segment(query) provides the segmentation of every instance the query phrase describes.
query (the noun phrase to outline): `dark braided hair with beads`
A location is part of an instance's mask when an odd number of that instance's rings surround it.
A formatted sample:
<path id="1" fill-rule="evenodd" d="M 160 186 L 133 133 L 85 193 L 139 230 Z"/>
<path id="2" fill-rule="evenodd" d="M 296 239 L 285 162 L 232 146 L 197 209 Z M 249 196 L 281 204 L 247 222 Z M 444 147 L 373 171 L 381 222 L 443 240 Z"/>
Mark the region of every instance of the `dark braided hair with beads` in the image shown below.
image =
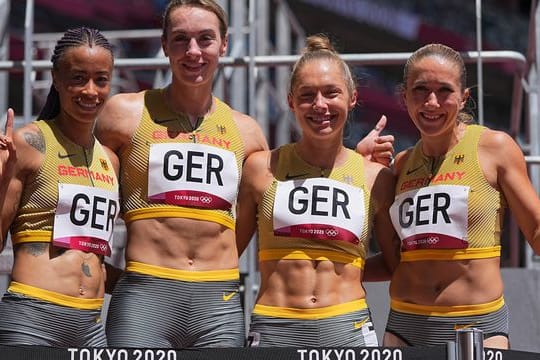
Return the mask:
<path id="1" fill-rule="evenodd" d="M 113 58 L 113 50 L 112 46 L 107 39 L 103 36 L 99 30 L 86 27 L 80 27 L 78 28 L 70 29 L 66 31 L 56 44 L 51 60 L 53 68 L 53 72 L 59 70 L 59 63 L 65 54 L 69 49 L 84 46 L 92 47 L 95 46 L 100 46 L 107 50 L 111 53 L 111 58 Z M 60 104 L 59 95 L 53 84 L 48 94 L 46 102 L 39 114 L 38 119 L 49 120 L 54 118 L 60 113 Z"/>

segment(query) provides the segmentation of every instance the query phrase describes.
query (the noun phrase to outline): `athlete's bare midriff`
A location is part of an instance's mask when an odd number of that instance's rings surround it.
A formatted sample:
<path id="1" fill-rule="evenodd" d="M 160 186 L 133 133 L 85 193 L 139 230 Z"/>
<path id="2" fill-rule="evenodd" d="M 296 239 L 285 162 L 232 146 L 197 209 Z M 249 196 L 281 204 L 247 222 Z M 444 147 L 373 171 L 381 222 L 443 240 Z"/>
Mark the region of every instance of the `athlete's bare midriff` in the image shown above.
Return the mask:
<path id="1" fill-rule="evenodd" d="M 105 280 L 105 268 L 97 254 L 89 253 L 78 250 L 66 250 L 55 247 L 48 243 L 29 243 L 16 246 L 12 276 L 13 281 L 38 288 L 74 297 L 92 299 L 103 298 L 105 290 L 104 284 Z"/>
<path id="2" fill-rule="evenodd" d="M 447 306 L 480 304 L 489 302 L 500 298 L 503 293 L 503 285 L 499 268 L 501 259 L 497 258 L 451 261 L 421 261 L 401 262 L 394 272 L 390 288 L 390 294 L 393 299 L 410 303 L 424 305 Z"/>
<path id="3" fill-rule="evenodd" d="M 126 250 L 126 260 L 173 269 L 196 271 L 233 269 L 238 267 L 238 255 L 235 242 L 234 231 L 216 223 L 206 221 L 180 218 L 157 218 L 137 220 L 127 224 L 128 242 Z"/>
<path id="4" fill-rule="evenodd" d="M 365 292 L 361 285 L 362 270 L 351 265 L 331 262 L 330 261 L 296 260 L 260 261 L 261 284 L 264 284 L 259 293 L 258 304 L 270 306 L 287 307 L 307 309 L 331 306 L 361 299 L 365 297 Z"/>

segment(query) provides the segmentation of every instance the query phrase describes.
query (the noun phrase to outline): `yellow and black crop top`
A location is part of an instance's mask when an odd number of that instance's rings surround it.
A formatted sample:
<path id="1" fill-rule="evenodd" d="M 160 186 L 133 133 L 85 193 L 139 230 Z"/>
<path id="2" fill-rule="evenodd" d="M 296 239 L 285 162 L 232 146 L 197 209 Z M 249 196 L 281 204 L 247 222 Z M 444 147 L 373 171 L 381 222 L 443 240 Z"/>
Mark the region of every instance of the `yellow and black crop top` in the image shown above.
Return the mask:
<path id="1" fill-rule="evenodd" d="M 258 227 L 259 257 L 260 261 L 286 259 L 328 260 L 343 263 L 350 263 L 363 269 L 367 250 L 369 234 L 373 218 L 370 191 L 366 189 L 363 158 L 352 150 L 348 150 L 347 161 L 341 166 L 326 170 L 312 166 L 301 159 L 295 149 L 295 144 L 288 144 L 279 148 L 279 157 L 272 184 L 265 192 L 258 208 Z"/>
<path id="2" fill-rule="evenodd" d="M 423 155 L 421 140 L 413 148 L 399 176 L 396 187 L 396 199 L 390 210 L 392 221 L 402 243 L 401 261 L 436 260 L 454 260 L 487 258 L 500 256 L 500 235 L 506 202 L 503 195 L 488 183 L 480 166 L 477 153 L 479 140 L 485 128 L 478 125 L 468 125 L 462 139 L 442 158 L 438 160 Z"/>
<path id="3" fill-rule="evenodd" d="M 118 192 L 118 181 L 111 162 L 100 143 L 96 139 L 91 149 L 86 149 L 68 139 L 59 129 L 54 120 L 41 120 L 34 122 L 42 133 L 45 144 L 45 155 L 43 163 L 39 171 L 26 179 L 20 201 L 20 205 L 10 230 L 14 244 L 25 242 L 52 242 L 52 232 L 58 201 L 58 183 L 82 185 Z"/>
<path id="4" fill-rule="evenodd" d="M 145 105 L 140 123 L 129 145 L 121 154 L 122 207 L 125 221 L 129 222 L 141 219 L 164 217 L 181 217 L 216 222 L 234 230 L 235 224 L 234 208 L 245 154 L 244 146 L 230 107 L 218 99 L 214 98 L 215 110 L 204 118 L 194 130 L 187 116 L 173 113 L 166 104 L 164 96 L 164 89 L 147 90 L 144 95 Z M 174 199 L 179 199 L 180 203 L 154 199 L 151 190 L 155 183 L 159 187 L 168 180 L 160 174 L 167 171 L 174 172 L 169 178 L 179 180 L 168 182 L 177 188 L 170 189 L 167 195 Z M 229 197 L 221 206 L 213 206 L 212 200 L 218 198 L 211 194 L 213 190 L 227 192 Z M 220 182 L 222 189 L 203 182 L 216 179 Z M 153 155 L 156 148 L 164 149 L 157 155 Z M 221 177 L 220 171 L 232 176 Z M 211 190 L 202 190 L 204 184 Z M 222 160 L 225 153 L 228 160 Z M 162 169 L 153 170 L 153 166 Z M 198 206 L 203 203 L 208 206 Z"/>

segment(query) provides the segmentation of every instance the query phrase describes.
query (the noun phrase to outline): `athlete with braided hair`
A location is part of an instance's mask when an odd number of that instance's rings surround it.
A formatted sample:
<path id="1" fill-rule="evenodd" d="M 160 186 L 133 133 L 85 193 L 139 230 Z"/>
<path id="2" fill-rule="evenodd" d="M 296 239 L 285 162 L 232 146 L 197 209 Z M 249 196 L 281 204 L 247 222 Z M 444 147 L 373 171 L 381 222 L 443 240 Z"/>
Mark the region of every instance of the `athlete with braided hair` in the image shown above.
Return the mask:
<path id="1" fill-rule="evenodd" d="M 99 31 L 84 27 L 67 30 L 56 45 L 51 61 L 53 82 L 46 103 L 37 120 L 12 133 L 13 111 L 9 109 L 6 133 L 0 140 L 0 159 L 2 163 L 2 180 L 0 184 L 1 224 L 2 241 L 9 228 L 13 244 L 14 260 L 10 285 L 0 303 L 0 344 L 12 345 L 79 346 L 107 346 L 105 331 L 100 317 L 105 288 L 106 273 L 103 258 L 111 252 L 109 241 L 112 237 L 112 228 L 119 211 L 118 197 L 117 160 L 114 154 L 100 144 L 93 135 L 94 120 L 109 95 L 113 63 L 112 47 Z"/>

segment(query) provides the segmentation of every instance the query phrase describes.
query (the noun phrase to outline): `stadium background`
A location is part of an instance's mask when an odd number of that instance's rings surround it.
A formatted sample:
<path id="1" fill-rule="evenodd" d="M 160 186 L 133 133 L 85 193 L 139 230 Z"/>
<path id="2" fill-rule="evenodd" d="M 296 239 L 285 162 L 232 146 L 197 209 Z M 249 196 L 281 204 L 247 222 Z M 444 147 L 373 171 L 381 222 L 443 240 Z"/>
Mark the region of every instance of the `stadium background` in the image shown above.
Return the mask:
<path id="1" fill-rule="evenodd" d="M 303 35 L 322 32 L 330 35 L 342 54 L 360 54 L 410 52 L 427 42 L 441 42 L 461 51 L 476 51 L 475 5 L 473 0 L 446 1 L 440 0 L 332 0 L 291 0 L 287 1 L 269 1 L 265 21 L 268 26 L 264 55 L 296 54 L 302 42 Z M 131 30 L 129 39 L 120 37 L 115 43 L 116 58 L 160 58 L 159 42 L 160 15 L 167 1 L 162 0 L 119 0 L 97 1 L 75 0 L 36 0 L 33 26 L 36 37 L 42 35 L 42 41 L 34 44 L 34 59 L 48 59 L 52 44 L 65 29 L 86 24 L 107 32 Z M 540 292 L 537 258 L 528 253 L 526 244 L 519 234 L 515 235 L 515 226 L 508 226 L 503 256 L 503 275 L 506 281 L 506 297 L 511 309 L 511 345 L 519 350 L 540 352 L 540 345 L 537 340 L 540 334 L 540 306 L 537 302 Z M 382 113 L 390 119 L 386 131 L 396 136 L 396 149 L 400 150 L 412 144 L 417 135 L 397 95 L 402 73 L 402 65 L 355 66 L 355 73 L 358 78 L 361 103 L 353 114 L 345 139 L 348 146 L 353 146 L 375 123 Z M 531 13 L 536 3 L 530 0 L 483 0 L 482 5 L 483 50 L 511 50 L 526 55 L 533 50 L 529 36 Z M 485 125 L 511 132 L 510 121 L 514 65 L 509 62 L 483 66 L 483 93 Z M 266 125 L 271 147 L 295 138 L 296 132 L 292 118 L 286 114 L 281 103 L 283 93 L 278 89 L 265 97 L 270 109 Z M 24 59 L 24 24 L 27 1 L 13 0 L 8 3 L 7 32 L 8 46 L 7 59 L 17 61 Z M 155 69 L 135 69 L 117 69 L 116 91 L 135 91 L 157 85 Z M 18 123 L 25 122 L 20 116 L 23 108 L 23 72 L 10 70 L 6 89 L 0 89 L 0 97 L 19 114 Z M 387 283 L 367 284 L 368 299 L 375 315 L 378 335 L 382 334 L 387 308 Z M 50 82 L 46 72 L 33 75 L 32 114 L 36 114 L 44 100 Z M 281 25 L 278 13 L 287 9 L 287 17 L 294 34 L 289 42 L 290 51 L 286 53 L 277 44 L 282 40 L 275 28 Z M 220 1 L 233 17 L 241 10 L 246 18 L 248 0 Z M 4 274 L 0 282 L 0 291 L 7 285 L 11 250 L 7 249 L 0 257 L 0 269 Z M 525 103 L 522 107 L 520 131 L 514 134 L 523 144 L 527 143 L 527 111 Z M 469 82 L 475 98 L 477 91 L 477 68 L 471 63 L 468 67 Z M 121 263 L 122 227 L 120 223 L 114 261 Z M 280 71 L 269 68 L 265 76 L 276 82 L 286 79 Z M 244 98 L 236 107 L 233 100 L 233 106 L 246 112 L 250 109 Z M 230 82 L 225 81 L 221 95 L 226 99 L 231 93 L 226 87 Z M 471 104 L 471 111 L 478 115 L 477 101 Z M 230 52 L 235 51 L 237 42 L 231 41 Z M 145 31 L 154 35 L 137 37 Z M 244 269 L 248 274 L 252 269 L 246 264 Z M 166 80 L 168 74 L 162 73 L 162 79 Z"/>

